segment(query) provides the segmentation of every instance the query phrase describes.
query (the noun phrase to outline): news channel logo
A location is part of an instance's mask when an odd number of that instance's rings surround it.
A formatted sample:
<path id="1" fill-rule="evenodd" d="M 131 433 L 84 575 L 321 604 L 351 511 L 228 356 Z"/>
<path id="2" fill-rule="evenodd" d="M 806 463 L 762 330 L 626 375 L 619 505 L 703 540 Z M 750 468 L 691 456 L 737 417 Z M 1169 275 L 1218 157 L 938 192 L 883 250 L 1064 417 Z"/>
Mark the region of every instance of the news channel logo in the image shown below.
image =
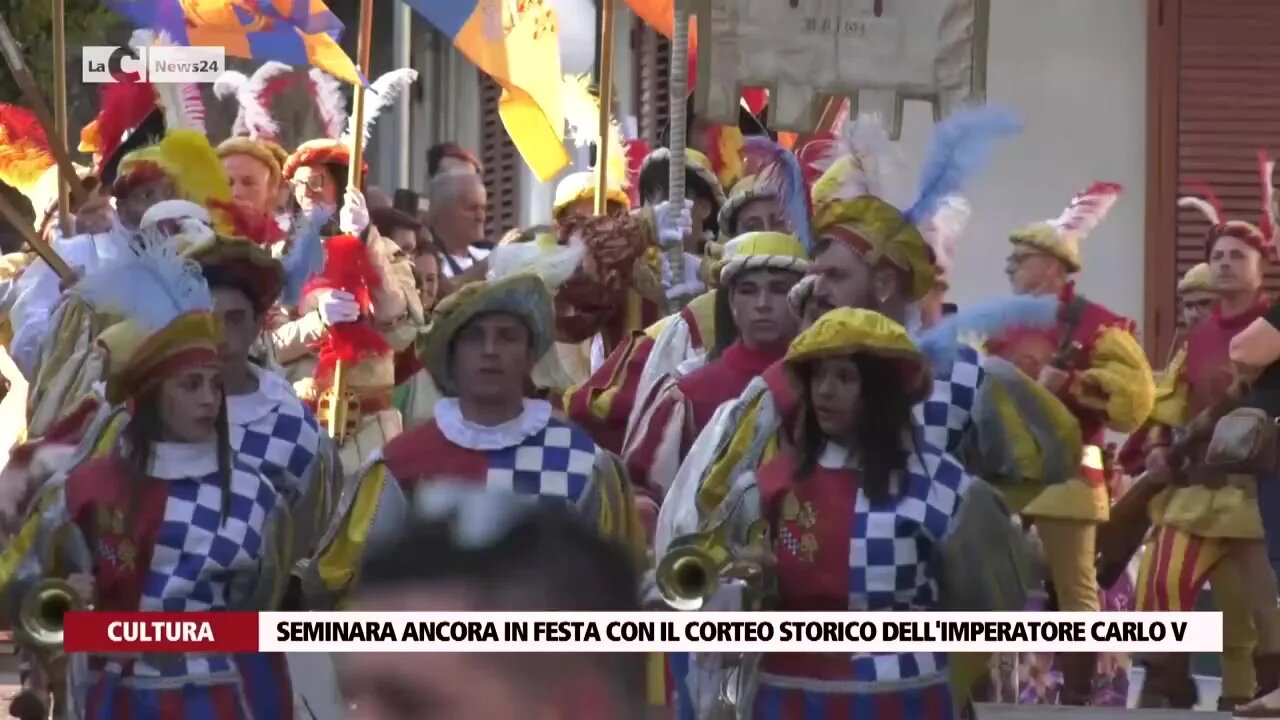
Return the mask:
<path id="1" fill-rule="evenodd" d="M 225 49 L 221 47 L 158 46 L 137 48 L 121 46 L 85 46 L 82 55 L 82 81 L 86 83 L 140 82 L 161 83 L 214 83 L 225 70 Z"/>

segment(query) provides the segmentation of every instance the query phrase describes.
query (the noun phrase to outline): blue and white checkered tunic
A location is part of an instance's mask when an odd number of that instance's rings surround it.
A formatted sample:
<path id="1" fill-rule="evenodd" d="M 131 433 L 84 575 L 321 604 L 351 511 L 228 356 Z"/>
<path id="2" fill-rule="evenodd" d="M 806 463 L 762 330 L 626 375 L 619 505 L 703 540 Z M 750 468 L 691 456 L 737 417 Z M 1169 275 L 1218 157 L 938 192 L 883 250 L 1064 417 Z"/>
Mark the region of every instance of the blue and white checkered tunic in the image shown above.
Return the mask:
<path id="1" fill-rule="evenodd" d="M 258 567 L 264 549 L 267 520 L 280 498 L 272 483 L 248 464 L 238 459 L 233 462 L 230 484 L 231 495 L 228 513 L 224 519 L 222 483 L 216 472 L 201 476 L 161 480 L 167 493 L 163 519 L 155 539 L 150 565 L 143 583 L 139 609 L 143 611 L 201 611 L 226 609 L 258 580 Z M 186 654 L 183 661 L 154 667 L 144 662 L 135 663 L 135 674 L 140 676 L 175 677 L 235 672 L 229 655 Z"/>
<path id="2" fill-rule="evenodd" d="M 929 444 L 953 454 L 958 450 L 971 422 L 971 416 L 978 390 L 985 377 L 981 354 L 971 346 L 961 345 L 957 350 L 954 362 L 949 372 L 945 374 L 934 372 L 931 396 L 913 408 L 913 416 L 920 427 L 923 439 Z"/>
<path id="3" fill-rule="evenodd" d="M 488 460 L 487 486 L 494 489 L 503 489 L 526 495 L 536 495 L 541 499 L 574 503 L 579 501 L 591 482 L 598 448 L 593 439 L 581 429 L 552 417 L 543 430 L 527 437 L 518 445 L 487 452 Z"/>
<path id="4" fill-rule="evenodd" d="M 905 484 L 901 495 L 885 502 L 871 503 L 862 491 L 857 495 L 850 549 L 850 609 L 856 611 L 936 610 L 938 593 L 936 568 L 932 566 L 933 549 L 946 534 L 972 479 L 955 459 L 926 444 L 909 454 Z M 890 681 L 931 675 L 946 667 L 945 653 L 886 653 L 854 655 L 853 674 L 856 681 Z"/>
<path id="5" fill-rule="evenodd" d="M 285 381 L 271 373 L 259 372 L 260 388 L 255 394 L 227 397 L 230 440 L 242 460 L 259 470 L 291 503 L 307 489 L 303 485 L 310 480 L 310 468 L 316 459 L 322 431 L 314 414 L 298 400 Z"/>

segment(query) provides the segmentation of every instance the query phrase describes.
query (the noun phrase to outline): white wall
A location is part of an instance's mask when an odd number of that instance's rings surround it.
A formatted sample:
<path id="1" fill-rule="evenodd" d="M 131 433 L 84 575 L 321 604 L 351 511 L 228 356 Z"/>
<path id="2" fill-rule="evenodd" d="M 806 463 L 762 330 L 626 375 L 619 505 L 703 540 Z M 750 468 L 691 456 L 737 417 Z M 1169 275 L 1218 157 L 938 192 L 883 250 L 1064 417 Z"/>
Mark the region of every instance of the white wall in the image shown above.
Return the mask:
<path id="1" fill-rule="evenodd" d="M 987 298 L 1008 288 L 1002 271 L 1010 231 L 1026 223 L 1057 216 L 1074 194 L 1096 179 L 1123 183 L 1125 192 L 1100 228 L 1082 244 L 1084 269 L 1078 283 L 1084 294 L 1141 323 L 1143 308 L 1143 241 L 1145 182 L 1146 0 L 992 0 L 988 71 L 988 100 L 1017 109 L 1023 118 L 1024 132 L 999 146 L 992 164 L 969 193 L 974 212 L 966 233 L 958 244 L 952 280 L 952 300 L 962 304 Z M 927 150 L 932 115 L 928 105 L 908 102 L 902 137 L 903 151 L 913 174 Z"/>

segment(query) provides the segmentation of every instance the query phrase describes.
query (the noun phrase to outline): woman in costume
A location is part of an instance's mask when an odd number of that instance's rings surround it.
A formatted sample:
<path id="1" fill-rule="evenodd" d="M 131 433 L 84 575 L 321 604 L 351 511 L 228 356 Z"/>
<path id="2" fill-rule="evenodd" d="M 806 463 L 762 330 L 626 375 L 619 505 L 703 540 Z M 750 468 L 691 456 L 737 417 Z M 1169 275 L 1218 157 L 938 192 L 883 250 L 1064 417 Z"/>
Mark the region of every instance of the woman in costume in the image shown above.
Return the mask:
<path id="1" fill-rule="evenodd" d="M 105 391 L 110 404 L 131 403 L 133 412 L 117 433 L 94 438 L 80 447 L 86 459 L 42 488 L 35 543 L 22 568 L 19 588 L 57 571 L 48 559 L 66 559 L 75 585 L 90 594 L 84 600 L 105 611 L 157 611 L 262 610 L 275 607 L 290 566 L 288 506 L 269 479 L 231 453 L 218 350 L 222 331 L 214 316 L 212 295 L 197 266 L 162 248 L 154 248 L 82 280 L 78 291 L 100 307 L 109 307 L 126 319 L 99 336 L 108 361 Z M 74 656 L 68 674 L 69 718 L 90 718 L 272 720 L 292 717 L 292 694 L 283 656 L 263 654 L 187 653 L 164 657 L 118 654 Z"/>
<path id="2" fill-rule="evenodd" d="M 792 342 L 783 362 L 799 388 L 800 429 L 794 445 L 780 451 L 756 471 L 740 475 L 710 527 L 725 523 L 737 549 L 750 545 L 750 529 L 761 519 L 768 525 L 776 566 L 776 600 L 769 605 L 780 611 L 924 611 L 941 609 L 945 567 L 938 562 L 941 546 L 951 535 L 970 486 L 975 482 L 954 459 L 924 441 L 912 419 L 912 408 L 929 396 L 932 382 L 927 362 L 901 325 L 873 311 L 844 308 L 828 312 Z M 755 720 L 793 720 L 860 716 L 907 720 L 949 720 L 954 714 L 945 653 L 808 654 L 762 655 L 755 673 L 747 672 L 741 701 Z"/>

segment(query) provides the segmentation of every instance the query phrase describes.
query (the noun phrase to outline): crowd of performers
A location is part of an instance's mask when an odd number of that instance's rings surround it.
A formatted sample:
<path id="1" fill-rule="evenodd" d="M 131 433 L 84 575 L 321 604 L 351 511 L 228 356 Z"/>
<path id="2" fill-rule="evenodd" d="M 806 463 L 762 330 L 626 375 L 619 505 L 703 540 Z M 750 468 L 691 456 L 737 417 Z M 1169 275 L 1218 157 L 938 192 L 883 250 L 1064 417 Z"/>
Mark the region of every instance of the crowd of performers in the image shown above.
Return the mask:
<path id="1" fill-rule="evenodd" d="M 957 311 L 945 298 L 970 208 L 964 190 L 1019 121 L 999 108 L 964 108 L 935 127 L 932 150 L 912 184 L 877 118 L 864 115 L 786 149 L 761 129 L 691 127 L 684 201 L 667 198 L 671 151 L 659 147 L 633 169 L 608 167 L 608 213 L 593 214 L 594 172 L 571 175 L 558 185 L 550 225 L 514 230 L 487 250 L 481 166 L 453 156 L 433 168 L 427 234 L 412 215 L 371 205 L 363 180 L 349 187 L 350 144 L 414 76 L 400 70 L 376 81 L 364 129 L 350 126 L 336 81 L 317 72 L 286 76 L 309 83 L 326 136 L 282 149 L 266 95 L 285 75 L 270 63 L 252 78 L 229 75 L 218 87 L 241 104 L 232 138 L 210 141 L 194 94 L 146 84 L 105 85 L 100 115 L 81 137 L 93 167 L 77 168 L 88 193 L 61 230 L 54 159 L 30 112 L 6 105 L 0 125 L 0 178 L 31 199 L 36 228 L 74 271 L 63 278 L 26 248 L 4 262 L 6 431 L 17 444 L 0 479 L 0 582 L 9 619 L 19 625 L 32 589 L 59 578 L 97 610 L 341 609 L 358 586 L 369 553 L 401 542 L 413 518 L 469 487 L 562 505 L 629 551 L 650 609 L 765 608 L 792 611 L 1019 610 L 1041 589 L 1056 610 L 1098 611 L 1103 593 L 1135 562 L 1137 610 L 1191 610 L 1206 582 L 1225 618 L 1222 702 L 1241 717 L 1280 717 L 1280 629 L 1275 570 L 1280 502 L 1265 455 L 1239 449 L 1275 423 L 1280 316 L 1261 292 L 1262 273 L 1275 253 L 1270 164 L 1262 162 L 1262 222 L 1225 218 L 1211 192 L 1183 200 L 1209 220 L 1204 259 L 1179 285 L 1187 327 L 1165 368 L 1153 370 L 1134 335 L 1134 323 L 1077 292 L 1083 242 L 1122 194 L 1115 183 L 1092 183 L 1051 220 L 1033 221 L 1054 208 L 1028 208 L 1028 225 L 1010 230 L 1005 269 L 1012 291 Z M 655 656 L 650 701 L 666 717 L 947 719 L 973 716 L 972 701 L 991 693 L 990 656 L 931 653 Z M 21 647 L 32 668 L 14 712 L 39 714 L 49 685 L 69 718 L 293 718 L 299 702 L 283 657 L 265 654 L 73 656 L 49 671 L 46 648 Z M 1190 708 L 1197 700 L 1187 655 L 1149 658 L 1143 705 Z M 1059 656 L 1061 704 L 1094 704 L 1097 658 L 1084 653 Z M 1117 458 L 1104 451 L 1108 431 L 1129 436 Z M 339 407 L 346 425 L 328 428 Z"/>

